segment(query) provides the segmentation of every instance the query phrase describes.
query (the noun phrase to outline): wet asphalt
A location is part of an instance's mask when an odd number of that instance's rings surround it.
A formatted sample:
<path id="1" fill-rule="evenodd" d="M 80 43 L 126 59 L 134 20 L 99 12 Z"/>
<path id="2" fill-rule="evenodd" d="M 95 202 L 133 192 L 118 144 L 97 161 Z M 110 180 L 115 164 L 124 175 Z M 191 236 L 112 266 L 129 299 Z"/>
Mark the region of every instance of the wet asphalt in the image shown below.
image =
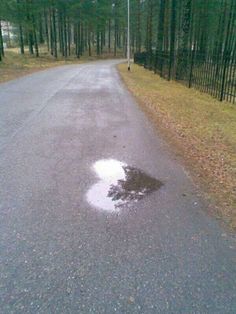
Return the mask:
<path id="1" fill-rule="evenodd" d="M 63 66 L 31 75 L 0 85 L 0 306 L 0 313 L 143 313 L 236 313 L 236 262 L 235 237 L 223 228 L 216 219 L 206 214 L 205 203 L 190 177 L 171 150 L 141 111 L 134 99 L 123 85 L 115 67 L 118 61 L 102 61 L 88 64 Z M 139 169 L 163 183 L 161 188 L 117 212 L 110 212 L 94 207 L 87 202 L 86 193 L 98 180 L 92 169 L 92 165 L 102 159 L 114 159 Z"/>

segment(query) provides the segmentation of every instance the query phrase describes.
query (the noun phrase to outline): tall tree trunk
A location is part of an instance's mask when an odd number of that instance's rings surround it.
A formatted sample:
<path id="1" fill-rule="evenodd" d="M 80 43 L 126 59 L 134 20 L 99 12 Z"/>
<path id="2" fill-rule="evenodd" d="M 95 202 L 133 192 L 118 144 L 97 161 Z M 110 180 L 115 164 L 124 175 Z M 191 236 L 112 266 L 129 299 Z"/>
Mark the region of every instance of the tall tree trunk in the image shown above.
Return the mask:
<path id="1" fill-rule="evenodd" d="M 80 58 L 80 50 L 81 52 L 80 47 L 80 22 L 78 22 L 76 26 L 76 30 L 75 35 L 76 39 L 75 44 L 76 42 L 76 54 L 77 58 Z"/>
<path id="2" fill-rule="evenodd" d="M 152 68 L 153 58 L 152 44 L 153 28 L 153 0 L 148 0 L 148 7 L 147 24 L 147 36 L 146 41 L 147 57 L 147 66 L 150 70 Z"/>
<path id="3" fill-rule="evenodd" d="M 24 54 L 24 44 L 23 33 L 22 26 L 20 23 L 19 28 L 19 36 L 20 48 L 21 54 Z"/>
<path id="4" fill-rule="evenodd" d="M 67 22 L 67 33 L 68 49 L 68 54 L 70 57 L 71 53 L 71 25 L 68 17 Z"/>
<path id="5" fill-rule="evenodd" d="M 118 55 L 117 54 L 118 38 L 118 1 L 116 0 L 114 2 L 114 56 Z"/>
<path id="6" fill-rule="evenodd" d="M 63 26 L 63 22 L 62 13 L 60 10 L 58 13 L 58 30 L 59 46 L 59 50 L 63 57 L 64 56 L 65 56 L 64 50 L 65 52 L 64 43 L 64 39 Z"/>
<path id="7" fill-rule="evenodd" d="M 66 59 L 68 55 L 68 46 L 67 31 L 66 15 L 65 9 L 62 16 L 63 25 L 62 28 L 63 29 L 64 45 L 64 55 Z"/>
<path id="8" fill-rule="evenodd" d="M 56 58 L 58 57 L 57 46 L 57 34 L 56 21 L 55 12 L 55 8 L 53 8 L 52 11 L 52 15 L 53 31 L 53 36 L 54 44 L 53 42 L 54 53 L 54 57 Z"/>
<path id="9" fill-rule="evenodd" d="M 84 25 L 82 21 L 80 24 L 80 46 L 81 56 L 84 52 Z"/>
<path id="10" fill-rule="evenodd" d="M 0 51 L 1 57 L 4 56 L 4 50 L 3 39 L 2 32 L 1 19 L 0 21 Z"/>
<path id="11" fill-rule="evenodd" d="M 33 39 L 33 34 L 31 30 L 30 30 L 28 34 L 28 39 L 29 51 L 32 56 L 34 53 L 33 42 L 34 44 Z"/>
<path id="12" fill-rule="evenodd" d="M 89 24 L 88 33 L 88 42 L 89 52 L 89 56 L 92 56 L 91 43 L 91 27 Z"/>
<path id="13" fill-rule="evenodd" d="M 45 33 L 47 45 L 47 50 L 50 51 L 50 45 L 49 38 L 48 23 L 48 18 L 45 8 L 44 9 L 44 19 L 45 29 Z"/>
<path id="14" fill-rule="evenodd" d="M 54 39 L 53 24 L 52 9 L 50 9 L 49 14 L 49 18 L 50 34 L 50 50 L 52 57 L 54 54 Z"/>
<path id="15" fill-rule="evenodd" d="M 36 55 L 36 57 L 39 57 L 39 54 L 38 43 L 36 29 L 35 21 L 35 17 L 33 15 L 32 18 L 33 30 L 34 44 Z"/>
<path id="16" fill-rule="evenodd" d="M 7 46 L 10 47 L 11 47 L 11 41 L 10 30 L 10 26 L 9 22 L 6 22 L 7 28 L 6 26 L 7 30 Z"/>
<path id="17" fill-rule="evenodd" d="M 177 57 L 177 61 L 176 78 L 179 79 L 185 79 L 185 76 L 187 72 L 188 74 L 189 57 L 188 59 L 189 53 L 189 44 L 190 34 L 191 16 L 192 4 L 192 0 L 185 0 L 183 11 L 183 19 L 181 32 L 179 46 L 179 52 Z"/>
<path id="18" fill-rule="evenodd" d="M 160 6 L 159 21 L 158 25 L 157 42 L 156 52 L 155 61 L 155 72 L 156 74 L 158 69 L 160 71 L 160 75 L 162 76 L 163 62 L 163 48 L 164 34 L 164 30 L 165 12 L 165 0 L 161 0 Z"/>
<path id="19" fill-rule="evenodd" d="M 38 22 L 39 26 L 38 29 L 39 27 L 39 43 L 42 44 L 44 43 L 43 30 L 43 26 L 41 14 L 38 18 Z"/>
<path id="20" fill-rule="evenodd" d="M 172 79 L 171 78 L 171 73 L 174 62 L 175 56 L 175 45 L 176 27 L 176 0 L 172 0 L 171 17 L 171 30 L 170 47 L 169 63 L 168 80 Z"/>
<path id="21" fill-rule="evenodd" d="M 223 56 L 223 68 L 222 79 L 220 95 L 220 101 L 223 101 L 225 98 L 225 86 L 227 77 L 226 72 L 227 74 L 227 69 L 230 59 L 231 49 L 230 45 L 231 37 L 234 37 L 230 34 L 232 33 L 231 30 L 232 24 L 235 23 L 235 18 L 233 10 L 234 4 L 232 0 L 231 5 L 231 7 L 229 16 L 228 21 L 226 33 L 226 37 L 225 42 Z"/>
<path id="22" fill-rule="evenodd" d="M 96 36 L 96 51 L 97 55 L 100 55 L 100 33 L 98 28 L 97 27 Z"/>
<path id="23" fill-rule="evenodd" d="M 136 42 L 136 51 L 140 53 L 141 51 L 141 4 L 140 0 L 136 0 L 137 2 L 137 25 Z"/>
<path id="24" fill-rule="evenodd" d="M 19 26 L 19 41 L 21 54 L 24 54 L 24 44 L 23 31 L 21 22 L 21 18 L 19 8 L 20 1 L 18 0 L 17 1 L 17 14 Z"/>
<path id="25" fill-rule="evenodd" d="M 111 50 L 111 20 L 109 17 L 108 26 L 108 51 L 110 54 Z"/>

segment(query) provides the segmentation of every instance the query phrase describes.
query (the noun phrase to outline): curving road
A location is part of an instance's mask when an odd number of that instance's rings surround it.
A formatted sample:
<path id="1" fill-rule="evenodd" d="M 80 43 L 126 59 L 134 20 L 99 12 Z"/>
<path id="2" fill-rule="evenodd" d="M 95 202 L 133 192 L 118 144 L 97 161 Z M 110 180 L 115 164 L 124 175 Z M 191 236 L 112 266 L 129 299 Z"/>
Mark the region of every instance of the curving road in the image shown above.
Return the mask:
<path id="1" fill-rule="evenodd" d="M 0 313 L 43 313 L 154 313 L 236 313 L 236 267 L 235 238 L 229 234 L 212 218 L 205 214 L 204 203 L 190 178 L 161 137 L 153 128 L 121 81 L 115 67 L 118 61 L 104 61 L 81 65 L 63 66 L 38 73 L 0 85 L 0 307 Z M 98 179 L 92 165 L 102 159 L 115 160 L 136 168 L 160 181 L 159 189 L 114 211 L 109 211 L 109 203 L 103 208 L 88 202 L 86 195 Z M 96 197 L 107 197 L 101 192 Z"/>

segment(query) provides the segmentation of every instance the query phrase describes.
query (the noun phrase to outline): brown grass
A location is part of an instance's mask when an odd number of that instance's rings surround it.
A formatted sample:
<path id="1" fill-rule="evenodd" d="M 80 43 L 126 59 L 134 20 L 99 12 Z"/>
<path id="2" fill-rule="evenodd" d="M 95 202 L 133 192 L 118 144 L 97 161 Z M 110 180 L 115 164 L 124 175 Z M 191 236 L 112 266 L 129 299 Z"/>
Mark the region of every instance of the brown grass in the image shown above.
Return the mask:
<path id="1" fill-rule="evenodd" d="M 71 58 L 67 60 L 60 58 L 56 60 L 54 57 L 45 52 L 41 52 L 39 59 L 34 56 L 32 56 L 27 52 L 23 55 L 19 54 L 17 49 L 10 49 L 5 52 L 5 56 L 0 64 L 0 83 L 14 79 L 31 73 L 53 67 L 67 64 L 76 63 L 81 63 L 85 62 L 85 59 L 79 59 Z"/>
<path id="2" fill-rule="evenodd" d="M 24 55 L 19 54 L 19 49 L 15 48 L 7 49 L 5 52 L 5 56 L 0 64 L 0 83 L 7 81 L 29 74 L 42 70 L 53 67 L 69 64 L 79 64 L 84 63 L 90 61 L 95 61 L 100 59 L 104 59 L 111 58 L 113 54 L 106 53 L 98 57 L 94 54 L 90 58 L 87 54 L 83 56 L 79 59 L 73 56 L 66 59 L 62 57 L 56 59 L 52 56 L 46 51 L 45 47 L 40 47 L 40 57 L 36 58 L 34 55 L 30 55 L 27 50 Z M 120 58 L 121 54 L 117 57 Z"/>
<path id="3" fill-rule="evenodd" d="M 186 166 L 190 171 L 195 182 L 199 184 L 210 200 L 216 216 L 222 218 L 232 229 L 236 228 L 236 106 L 225 102 L 221 103 L 210 96 L 188 88 L 176 82 L 169 82 L 137 65 L 133 65 L 130 74 L 127 70 L 125 65 L 119 65 L 119 70 L 124 81 L 130 90 L 137 98 L 142 107 L 162 132 L 185 162 Z"/>

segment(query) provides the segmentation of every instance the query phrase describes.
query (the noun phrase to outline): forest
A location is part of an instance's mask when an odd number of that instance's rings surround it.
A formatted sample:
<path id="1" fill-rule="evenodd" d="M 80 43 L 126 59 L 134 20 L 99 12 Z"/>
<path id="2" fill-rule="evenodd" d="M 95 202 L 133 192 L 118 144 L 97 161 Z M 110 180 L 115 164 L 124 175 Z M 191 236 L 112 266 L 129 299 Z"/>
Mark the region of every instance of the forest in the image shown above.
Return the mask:
<path id="1" fill-rule="evenodd" d="M 174 79 L 183 83 L 190 87 L 194 87 L 210 94 L 221 101 L 225 100 L 235 103 L 236 92 L 236 0 L 130 0 L 130 36 L 131 52 L 135 62 L 153 71 L 168 80 Z M 26 50 L 32 55 L 39 58 L 40 52 L 39 47 L 44 46 L 55 59 L 60 55 L 66 58 L 72 56 L 79 58 L 83 55 L 98 55 L 106 54 L 112 57 L 126 56 L 127 50 L 127 0 L 0 0 L 0 62 L 4 57 L 4 47 L 18 46 L 20 53 L 24 54 Z M 3 32 L 3 27 L 10 27 L 14 35 L 12 39 L 8 32 Z"/>

